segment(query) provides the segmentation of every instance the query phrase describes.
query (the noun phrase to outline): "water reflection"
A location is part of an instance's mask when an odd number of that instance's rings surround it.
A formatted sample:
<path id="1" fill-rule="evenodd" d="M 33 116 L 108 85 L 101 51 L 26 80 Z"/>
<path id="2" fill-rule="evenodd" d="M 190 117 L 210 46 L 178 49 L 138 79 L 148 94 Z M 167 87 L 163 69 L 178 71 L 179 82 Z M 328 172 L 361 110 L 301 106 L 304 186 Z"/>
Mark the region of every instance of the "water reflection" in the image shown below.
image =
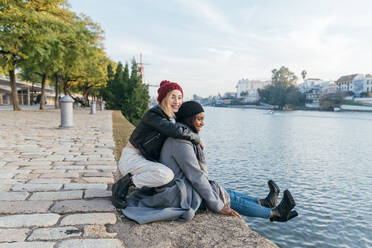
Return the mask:
<path id="1" fill-rule="evenodd" d="M 295 198 L 300 216 L 288 223 L 271 223 L 262 219 L 245 218 L 251 228 L 283 247 L 372 247 L 372 218 L 369 213 L 372 203 L 372 194 L 370 190 L 372 179 L 371 159 L 372 155 L 372 113 L 352 113 L 308 112 L 304 111 L 282 112 L 269 115 L 262 110 L 246 109 L 206 108 L 206 125 L 201 134 L 206 144 L 206 155 L 209 167 L 210 176 L 232 189 L 254 196 L 264 196 L 268 192 L 266 181 L 272 178 L 278 183 L 283 192 L 286 188 L 290 189 Z"/>

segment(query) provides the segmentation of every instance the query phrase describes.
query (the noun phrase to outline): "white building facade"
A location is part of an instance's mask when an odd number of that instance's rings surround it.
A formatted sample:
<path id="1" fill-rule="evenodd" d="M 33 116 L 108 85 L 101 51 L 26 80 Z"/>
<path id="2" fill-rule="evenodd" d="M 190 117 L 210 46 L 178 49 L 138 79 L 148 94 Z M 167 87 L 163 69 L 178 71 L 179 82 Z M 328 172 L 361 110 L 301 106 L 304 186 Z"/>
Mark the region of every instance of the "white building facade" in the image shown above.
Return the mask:
<path id="1" fill-rule="evenodd" d="M 258 91 L 256 90 L 263 88 L 271 82 L 270 80 L 263 81 L 259 80 L 252 80 L 246 79 L 242 78 L 244 79 L 239 80 L 236 86 L 237 92 L 236 94 L 237 98 L 242 98 L 247 102 L 253 102 L 258 100 L 259 98 Z"/>
<path id="2" fill-rule="evenodd" d="M 316 78 L 310 78 L 306 79 L 298 86 L 299 90 L 301 93 L 305 93 L 308 92 L 314 88 L 314 86 L 318 85 L 323 82 L 324 82 L 323 80 Z"/>

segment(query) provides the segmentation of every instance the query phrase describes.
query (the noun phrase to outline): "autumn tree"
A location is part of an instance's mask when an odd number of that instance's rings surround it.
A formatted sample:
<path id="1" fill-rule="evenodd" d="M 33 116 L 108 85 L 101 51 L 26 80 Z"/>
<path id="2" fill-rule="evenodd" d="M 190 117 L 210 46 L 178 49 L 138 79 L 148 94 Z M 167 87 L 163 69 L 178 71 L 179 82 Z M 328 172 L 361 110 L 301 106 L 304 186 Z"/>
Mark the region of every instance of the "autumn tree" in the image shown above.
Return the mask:
<path id="1" fill-rule="evenodd" d="M 27 61 L 37 54 L 41 54 L 45 52 L 45 48 L 51 37 L 49 32 L 65 20 L 69 20 L 69 16 L 65 0 L 40 0 L 38 1 L 0 1 L 0 66 L 7 71 L 11 82 L 11 90 L 13 109 L 20 110 L 16 86 L 15 70 L 18 68 L 31 61 Z"/>

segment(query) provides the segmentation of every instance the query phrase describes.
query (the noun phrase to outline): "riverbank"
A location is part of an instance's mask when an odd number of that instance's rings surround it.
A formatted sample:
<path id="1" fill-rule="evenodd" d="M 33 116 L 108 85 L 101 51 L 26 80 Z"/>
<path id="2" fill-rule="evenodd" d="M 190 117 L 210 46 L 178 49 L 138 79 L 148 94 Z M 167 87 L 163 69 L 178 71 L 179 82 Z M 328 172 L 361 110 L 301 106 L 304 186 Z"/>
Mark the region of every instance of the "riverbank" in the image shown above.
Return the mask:
<path id="1" fill-rule="evenodd" d="M 250 105 L 221 105 L 219 106 L 214 106 L 212 107 L 225 108 L 230 108 L 249 109 L 253 109 L 272 110 L 278 110 L 272 107 L 274 106 L 270 106 Z M 347 105 L 341 105 L 340 110 L 341 111 L 361 112 L 371 112 L 372 114 L 372 107 L 367 106 Z M 324 110 L 320 108 L 312 107 L 297 107 L 293 109 L 290 110 L 296 110 L 313 111 L 332 112 L 334 111 Z"/>
<path id="2" fill-rule="evenodd" d="M 125 247 L 139 248 L 146 247 L 170 248 L 187 247 L 219 247 L 223 248 L 236 247 L 278 247 L 273 242 L 261 236 L 250 229 L 246 222 L 235 217 L 226 216 L 214 214 L 210 212 L 206 213 L 199 213 L 189 222 L 185 223 L 174 221 L 166 221 L 140 225 L 126 218 L 118 211 L 119 217 L 117 223 L 108 226 L 108 232 L 117 233 L 119 239 L 123 241 Z M 115 157 L 119 159 L 122 149 L 128 141 L 134 126 L 130 123 L 122 116 L 120 111 L 113 111 L 113 135 L 117 153 Z"/>

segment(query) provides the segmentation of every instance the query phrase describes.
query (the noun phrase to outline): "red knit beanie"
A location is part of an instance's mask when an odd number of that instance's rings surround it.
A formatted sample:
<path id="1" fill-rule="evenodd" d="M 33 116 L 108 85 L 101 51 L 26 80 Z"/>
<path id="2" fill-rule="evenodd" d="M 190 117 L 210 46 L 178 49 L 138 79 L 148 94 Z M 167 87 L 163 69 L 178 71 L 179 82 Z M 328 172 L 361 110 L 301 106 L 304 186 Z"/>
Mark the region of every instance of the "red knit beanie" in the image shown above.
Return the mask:
<path id="1" fill-rule="evenodd" d="M 160 86 L 158 90 L 158 96 L 157 100 L 159 104 L 160 104 L 163 99 L 170 91 L 175 90 L 179 90 L 182 94 L 183 97 L 183 91 L 180 85 L 175 82 L 171 82 L 167 80 L 163 80 L 162 82 L 161 80 Z"/>

